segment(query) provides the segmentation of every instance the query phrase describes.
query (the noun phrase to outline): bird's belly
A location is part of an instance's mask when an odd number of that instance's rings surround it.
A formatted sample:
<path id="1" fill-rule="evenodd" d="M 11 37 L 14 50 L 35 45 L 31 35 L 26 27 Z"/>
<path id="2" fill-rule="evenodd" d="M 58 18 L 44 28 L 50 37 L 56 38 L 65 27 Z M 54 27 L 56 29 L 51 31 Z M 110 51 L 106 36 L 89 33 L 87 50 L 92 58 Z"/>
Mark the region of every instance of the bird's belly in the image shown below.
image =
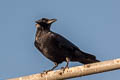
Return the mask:
<path id="1" fill-rule="evenodd" d="M 41 44 L 39 42 L 40 46 L 39 46 L 41 53 L 42 51 L 42 54 L 50 60 L 54 62 L 62 63 L 60 62 L 65 61 L 65 59 L 64 54 L 66 53 L 62 53 L 66 51 L 61 50 L 58 48 L 56 48 L 58 47 L 54 45 L 52 41 L 51 43 L 51 41 L 47 39 L 47 41 L 45 40 L 43 40 Z"/>
<path id="2" fill-rule="evenodd" d="M 62 53 L 61 54 L 59 50 L 53 49 L 53 47 L 49 48 L 47 47 L 47 48 L 44 48 L 42 52 L 43 52 L 43 55 L 52 61 L 55 62 L 61 63 L 62 62 L 65 61 L 65 57 L 63 55 L 61 56 Z M 52 48 L 52 49 L 51 49 Z"/>

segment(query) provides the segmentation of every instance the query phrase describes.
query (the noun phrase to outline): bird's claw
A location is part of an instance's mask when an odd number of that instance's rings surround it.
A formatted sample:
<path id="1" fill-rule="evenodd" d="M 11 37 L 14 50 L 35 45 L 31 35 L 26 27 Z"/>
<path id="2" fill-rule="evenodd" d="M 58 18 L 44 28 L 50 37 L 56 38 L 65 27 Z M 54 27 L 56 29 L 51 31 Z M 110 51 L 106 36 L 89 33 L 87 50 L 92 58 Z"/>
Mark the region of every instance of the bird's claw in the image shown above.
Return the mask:
<path id="1" fill-rule="evenodd" d="M 63 74 L 65 70 L 70 68 L 68 67 L 61 67 L 62 70 L 63 68 Z"/>
<path id="2" fill-rule="evenodd" d="M 46 74 L 51 71 L 53 70 L 45 70 L 47 71 L 43 71 L 43 73 L 47 73 Z"/>

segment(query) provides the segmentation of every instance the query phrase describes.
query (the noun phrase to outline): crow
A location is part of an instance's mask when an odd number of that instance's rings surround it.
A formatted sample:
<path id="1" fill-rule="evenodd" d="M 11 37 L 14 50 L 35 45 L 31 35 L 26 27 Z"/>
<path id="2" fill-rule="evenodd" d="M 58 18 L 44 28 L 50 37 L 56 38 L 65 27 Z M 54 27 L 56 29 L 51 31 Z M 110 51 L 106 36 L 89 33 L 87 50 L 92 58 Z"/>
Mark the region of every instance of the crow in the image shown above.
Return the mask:
<path id="1" fill-rule="evenodd" d="M 52 69 L 49 70 L 54 70 L 58 65 L 59 64 L 63 62 L 64 61 L 68 62 L 67 63 L 65 67 L 63 67 L 65 68 L 63 69 L 68 68 L 69 61 L 71 61 L 75 62 L 75 61 L 79 62 L 83 64 L 87 64 L 92 63 L 99 62 L 101 61 L 97 60 L 95 56 L 82 51 L 83 50 L 81 50 L 75 45 L 71 42 L 59 34 L 54 32 L 50 30 L 51 24 L 55 22 L 57 20 L 55 19 L 51 19 L 43 18 L 34 22 L 36 22 L 36 28 L 37 28 L 34 44 L 35 46 L 41 53 L 55 64 Z"/>

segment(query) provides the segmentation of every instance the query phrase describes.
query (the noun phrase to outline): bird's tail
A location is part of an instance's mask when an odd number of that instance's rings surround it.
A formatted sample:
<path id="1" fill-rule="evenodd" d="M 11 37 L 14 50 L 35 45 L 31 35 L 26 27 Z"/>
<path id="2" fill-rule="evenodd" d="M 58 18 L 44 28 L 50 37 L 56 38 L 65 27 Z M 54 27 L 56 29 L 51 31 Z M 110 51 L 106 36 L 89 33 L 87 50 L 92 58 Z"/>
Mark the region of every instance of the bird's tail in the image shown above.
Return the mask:
<path id="1" fill-rule="evenodd" d="M 85 57 L 78 62 L 85 64 L 94 63 L 99 62 L 101 61 L 97 60 L 95 56 L 87 53 L 84 53 Z"/>

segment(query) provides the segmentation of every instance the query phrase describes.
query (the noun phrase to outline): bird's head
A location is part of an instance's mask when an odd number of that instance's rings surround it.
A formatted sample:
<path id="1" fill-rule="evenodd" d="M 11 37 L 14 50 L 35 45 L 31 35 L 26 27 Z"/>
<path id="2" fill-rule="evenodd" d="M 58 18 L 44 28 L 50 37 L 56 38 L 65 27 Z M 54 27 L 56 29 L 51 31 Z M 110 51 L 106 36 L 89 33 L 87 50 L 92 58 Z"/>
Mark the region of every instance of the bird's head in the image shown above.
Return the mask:
<path id="1" fill-rule="evenodd" d="M 50 29 L 51 24 L 57 20 L 55 19 L 51 19 L 43 18 L 34 22 L 38 23 L 36 24 L 36 28 L 45 29 Z"/>

